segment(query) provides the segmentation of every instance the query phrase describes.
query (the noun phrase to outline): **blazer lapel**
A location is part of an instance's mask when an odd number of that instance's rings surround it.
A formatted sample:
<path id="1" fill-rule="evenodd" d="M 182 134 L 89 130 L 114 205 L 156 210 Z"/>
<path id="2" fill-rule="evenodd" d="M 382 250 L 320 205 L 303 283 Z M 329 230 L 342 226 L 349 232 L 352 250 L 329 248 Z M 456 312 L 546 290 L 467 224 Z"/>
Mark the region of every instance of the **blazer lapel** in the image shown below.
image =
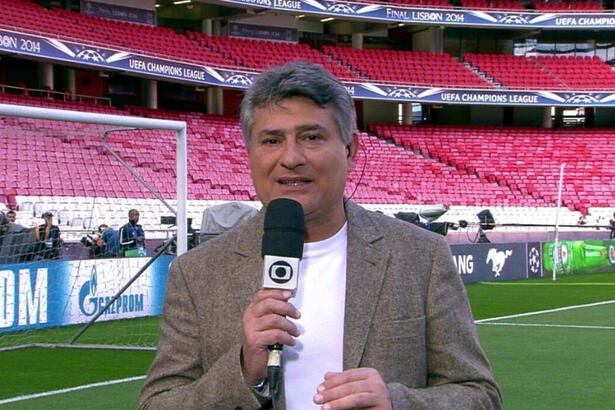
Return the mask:
<path id="1" fill-rule="evenodd" d="M 231 275 L 232 279 L 237 283 L 234 289 L 237 289 L 237 301 L 240 313 L 245 311 L 257 291 L 262 288 L 262 265 L 261 248 L 263 228 L 264 213 L 261 212 L 253 218 L 246 222 L 244 228 L 240 237 L 232 250 L 233 255 L 230 259 L 233 261 Z"/>
<path id="2" fill-rule="evenodd" d="M 347 205 L 348 229 L 347 274 L 346 285 L 344 336 L 344 370 L 358 367 L 360 363 L 379 298 L 389 253 L 381 244 L 383 236 L 378 230 L 377 226 L 371 222 L 368 213 L 349 201 Z"/>

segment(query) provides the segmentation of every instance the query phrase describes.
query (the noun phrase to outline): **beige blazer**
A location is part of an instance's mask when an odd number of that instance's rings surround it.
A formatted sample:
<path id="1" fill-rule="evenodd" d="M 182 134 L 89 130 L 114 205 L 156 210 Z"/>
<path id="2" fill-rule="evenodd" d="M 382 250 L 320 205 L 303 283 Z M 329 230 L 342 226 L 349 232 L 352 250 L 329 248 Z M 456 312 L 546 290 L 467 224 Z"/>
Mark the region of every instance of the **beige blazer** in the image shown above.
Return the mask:
<path id="1" fill-rule="evenodd" d="M 348 249 L 344 336 L 344 368 L 371 367 L 377 368 L 387 384 L 394 409 L 456 409 L 501 408 L 501 395 L 479 342 L 463 284 L 457 274 L 448 246 L 442 237 L 410 224 L 378 213 L 368 211 L 349 201 L 346 206 L 348 224 Z M 158 349 L 139 399 L 140 409 L 256 409 L 271 405 L 259 398 L 243 380 L 240 363 L 241 318 L 253 296 L 262 287 L 262 259 L 260 255 L 264 215 L 262 210 L 257 216 L 238 227 L 177 258 L 171 266 L 167 286 Z"/>

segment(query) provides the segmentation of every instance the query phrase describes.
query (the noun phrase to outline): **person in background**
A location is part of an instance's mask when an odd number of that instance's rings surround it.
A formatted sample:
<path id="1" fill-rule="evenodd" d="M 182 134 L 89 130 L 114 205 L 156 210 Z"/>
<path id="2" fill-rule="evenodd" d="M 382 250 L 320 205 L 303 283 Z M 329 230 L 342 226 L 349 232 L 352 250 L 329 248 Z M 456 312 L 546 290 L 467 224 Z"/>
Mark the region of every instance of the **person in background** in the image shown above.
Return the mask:
<path id="1" fill-rule="evenodd" d="M 10 209 L 6 214 L 6 223 L 0 226 L 0 263 L 15 263 L 27 261 L 31 258 L 31 246 L 33 237 L 32 230 L 26 230 L 26 228 L 16 222 L 17 213 Z"/>
<path id="2" fill-rule="evenodd" d="M 139 404 L 141 409 L 264 409 L 272 405 L 267 378 L 268 345 L 284 344 L 284 409 L 498 409 L 502 407 L 501 394 L 480 344 L 463 284 L 456 271 L 449 246 L 443 237 L 411 224 L 363 208 L 344 196 L 347 179 L 356 162 L 359 145 L 354 104 L 346 88 L 320 65 L 298 62 L 268 69 L 248 88 L 241 106 L 241 121 L 248 154 L 252 181 L 263 208 L 255 217 L 175 259 L 169 271 L 157 354 L 141 392 Z M 304 246 L 296 294 L 279 289 L 262 289 L 263 278 L 261 249 L 264 216 L 269 202 L 278 198 L 289 198 L 301 203 L 305 219 Z"/>
<path id="3" fill-rule="evenodd" d="M 36 247 L 36 258 L 46 260 L 58 259 L 63 240 L 60 236 L 60 231 L 59 227 L 53 224 L 53 213 L 47 211 L 42 214 L 42 218 L 44 219 L 45 223 L 37 226 L 34 232 L 37 246 Z"/>
<path id="4" fill-rule="evenodd" d="M 2 243 L 2 239 L 3 227 L 7 224 L 8 220 L 4 211 L 0 210 L 0 247 Z"/>
<path id="5" fill-rule="evenodd" d="M 0 211 L 0 246 L 2 246 L 2 244 L 3 238 L 7 231 L 9 230 L 10 224 L 15 222 L 16 215 L 14 211 L 10 210 L 5 213 L 2 211 Z"/>
<path id="6" fill-rule="evenodd" d="M 140 213 L 135 209 L 131 209 L 128 213 L 129 221 L 119 229 L 120 247 L 121 256 L 146 256 L 145 245 L 145 235 L 142 226 L 138 224 Z"/>
<path id="7" fill-rule="evenodd" d="M 119 232 L 105 224 L 101 224 L 99 227 L 99 232 L 100 238 L 104 244 L 105 248 L 104 252 L 104 256 L 109 258 L 116 257 L 120 255 L 119 246 Z"/>
<path id="8" fill-rule="evenodd" d="M 582 226 L 587 224 L 586 216 L 585 214 L 581 214 L 577 222 L 577 225 Z"/>

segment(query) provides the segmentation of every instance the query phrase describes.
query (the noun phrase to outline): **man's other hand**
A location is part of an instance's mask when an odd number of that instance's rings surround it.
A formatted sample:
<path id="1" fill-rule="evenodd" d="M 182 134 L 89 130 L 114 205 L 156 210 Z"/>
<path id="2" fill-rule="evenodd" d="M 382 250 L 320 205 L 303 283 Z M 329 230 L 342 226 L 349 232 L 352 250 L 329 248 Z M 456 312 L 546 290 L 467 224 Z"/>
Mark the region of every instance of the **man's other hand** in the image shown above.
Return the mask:
<path id="1" fill-rule="evenodd" d="M 352 409 L 369 409 L 388 410 L 393 409 L 387 387 L 378 371 L 372 368 L 358 368 L 345 371 L 340 373 L 336 372 L 326 372 L 323 383 L 318 386 L 316 395 L 314 397 L 314 402 L 319 405 L 325 410 Z"/>

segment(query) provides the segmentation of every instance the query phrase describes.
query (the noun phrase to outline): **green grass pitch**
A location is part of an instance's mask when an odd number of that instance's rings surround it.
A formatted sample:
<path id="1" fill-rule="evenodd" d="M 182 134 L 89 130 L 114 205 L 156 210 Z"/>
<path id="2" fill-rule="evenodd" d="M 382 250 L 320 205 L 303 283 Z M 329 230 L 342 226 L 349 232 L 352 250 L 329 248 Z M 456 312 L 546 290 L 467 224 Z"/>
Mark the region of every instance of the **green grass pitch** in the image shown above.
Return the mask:
<path id="1" fill-rule="evenodd" d="M 611 354 L 615 339 L 615 303 L 596 306 L 535 315 L 509 318 L 477 325 L 482 344 L 492 364 L 496 378 L 502 389 L 506 409 L 613 409 L 613 381 L 615 377 L 615 355 Z M 122 351 L 94 349 L 31 348 L 0 352 L 0 401 L 14 397 L 63 389 L 95 383 L 144 375 L 155 353 L 151 351 Z M 476 320 L 541 311 L 615 300 L 615 273 L 560 277 L 555 283 L 549 278 L 509 282 L 468 284 L 466 288 Z M 56 408 L 121 409 L 134 409 L 142 380 L 69 392 L 4 404 L 2 409 L 52 409 Z M 83 336 L 82 343 L 93 343 L 100 340 L 111 329 L 110 325 L 102 324 Z M 64 343 L 77 329 L 73 327 L 54 336 Z M 158 325 L 156 319 L 143 320 L 141 327 L 149 332 Z M 126 328 L 126 335 L 118 334 L 124 342 L 136 337 L 128 333 L 128 329 L 134 329 L 134 323 Z M 41 341 L 49 337 L 42 331 L 40 337 Z"/>

